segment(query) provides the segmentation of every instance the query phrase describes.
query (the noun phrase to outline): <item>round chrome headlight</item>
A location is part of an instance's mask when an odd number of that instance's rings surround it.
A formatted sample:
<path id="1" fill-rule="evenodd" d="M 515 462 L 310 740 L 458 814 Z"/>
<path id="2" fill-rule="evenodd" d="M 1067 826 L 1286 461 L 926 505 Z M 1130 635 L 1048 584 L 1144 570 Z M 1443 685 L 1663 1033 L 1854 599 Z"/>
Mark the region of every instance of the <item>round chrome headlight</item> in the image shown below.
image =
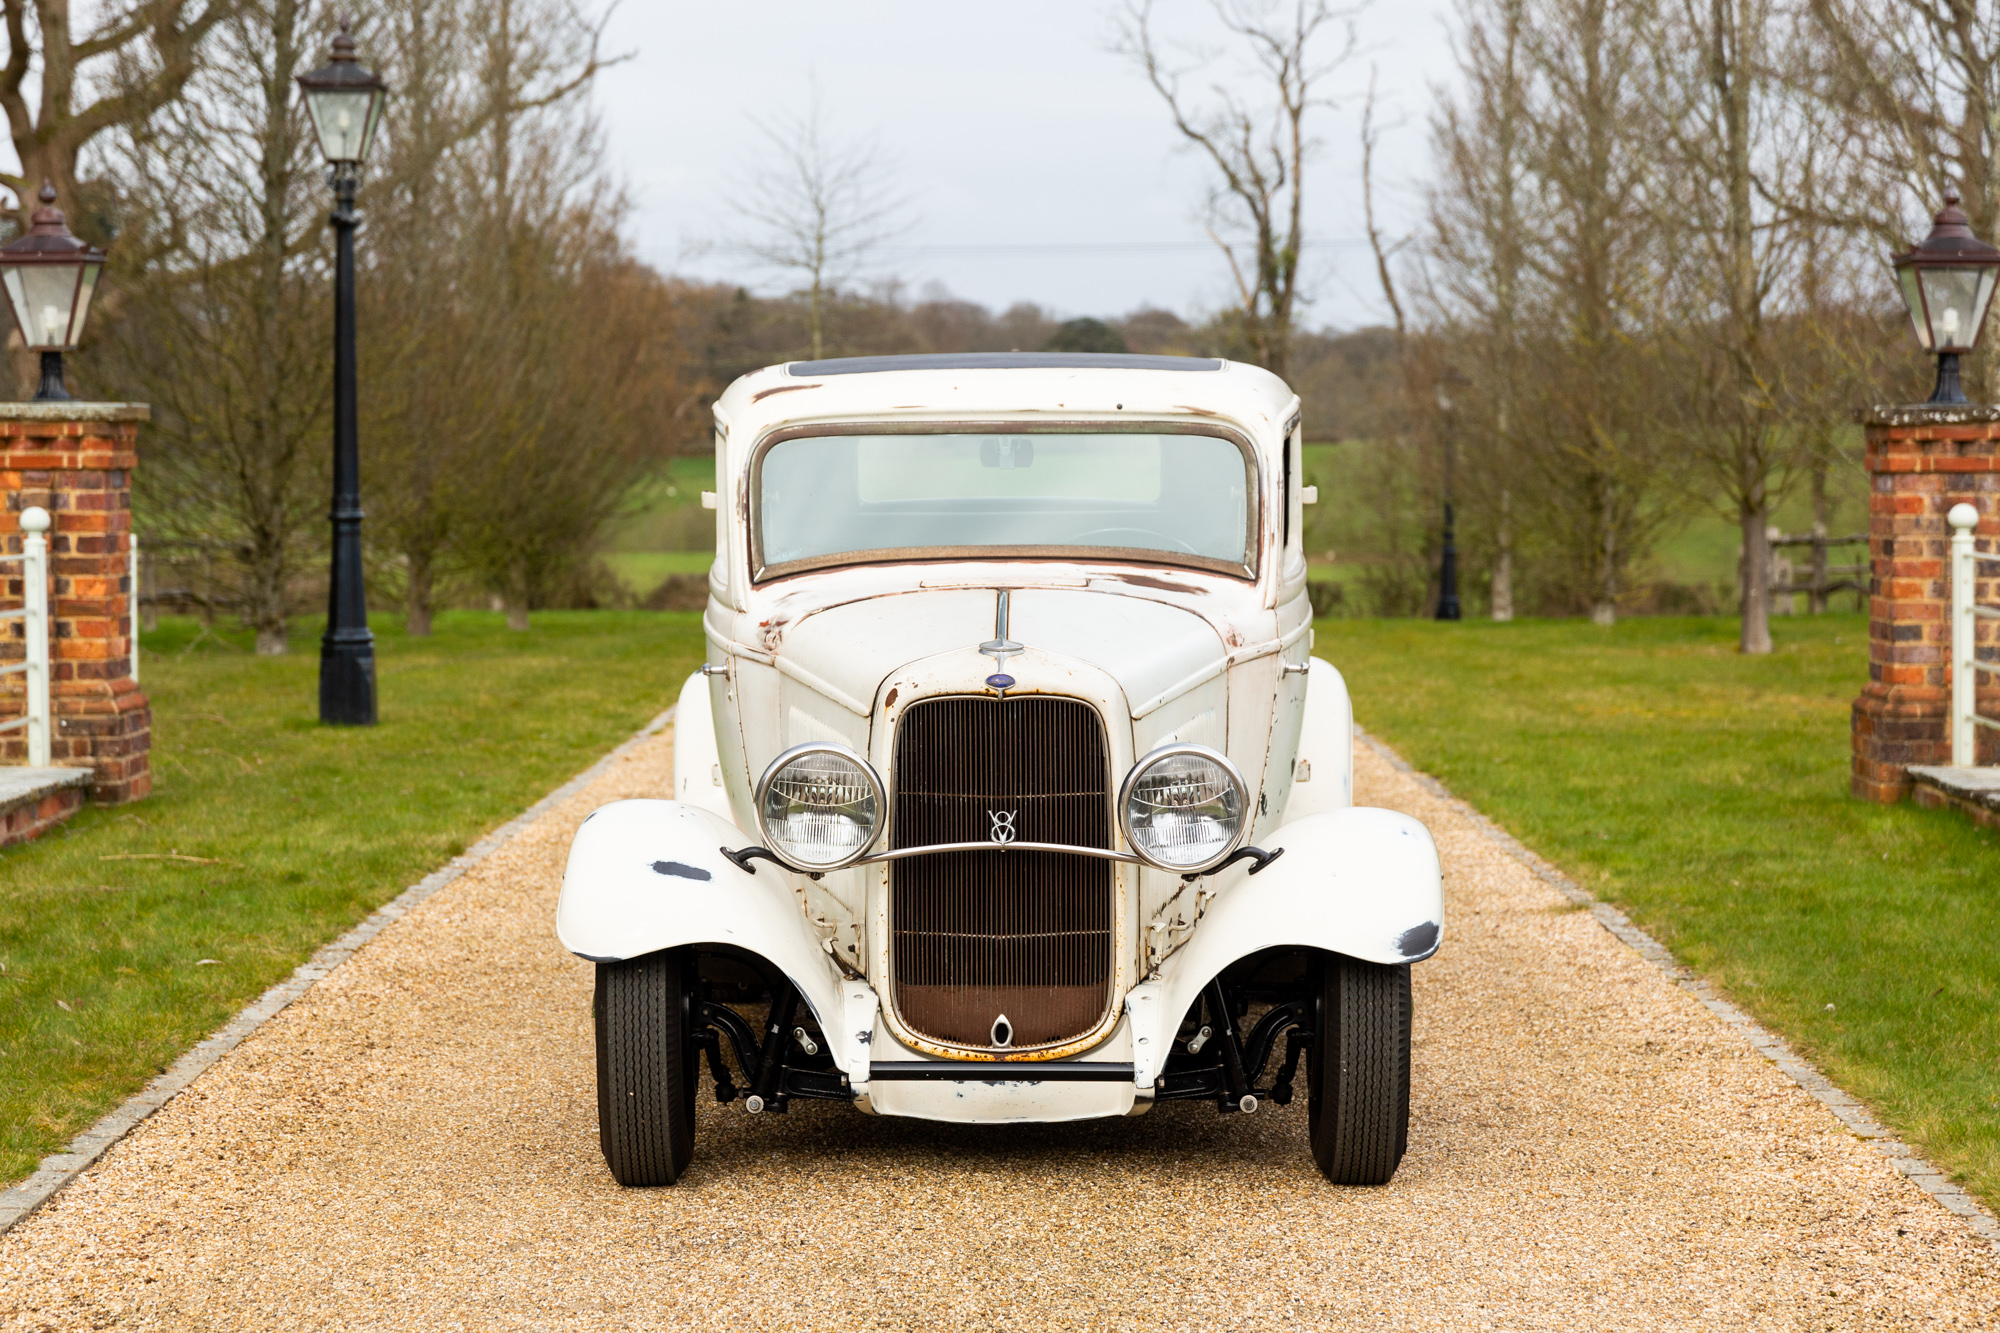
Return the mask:
<path id="1" fill-rule="evenodd" d="M 882 784 L 871 766 L 856 753 L 835 744 L 811 743 L 790 748 L 775 759 L 762 776 L 756 792 L 756 816 L 765 844 L 794 868 L 816 873 L 842 868 L 866 853 L 880 832 L 885 801 Z"/>
<path id="2" fill-rule="evenodd" d="M 1151 866 L 1185 874 L 1198 873 L 1214 867 L 1235 850 L 1246 832 L 1246 788 L 1235 766 L 1221 753 L 1197 744 L 1173 744 L 1159 748 L 1141 759 L 1125 780 L 1118 799 L 1119 827 L 1133 851 Z"/>

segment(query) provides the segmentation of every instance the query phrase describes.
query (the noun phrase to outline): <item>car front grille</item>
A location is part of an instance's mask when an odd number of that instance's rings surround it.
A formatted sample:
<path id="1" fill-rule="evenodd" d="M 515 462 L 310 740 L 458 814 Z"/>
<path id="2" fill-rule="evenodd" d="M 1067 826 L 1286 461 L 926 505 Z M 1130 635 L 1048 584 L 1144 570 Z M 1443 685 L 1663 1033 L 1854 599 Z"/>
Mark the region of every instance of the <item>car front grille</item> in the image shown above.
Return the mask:
<path id="1" fill-rule="evenodd" d="M 1114 949 L 1113 862 L 1081 855 L 995 850 L 922 856 L 891 862 L 891 992 L 897 1015 L 916 1034 L 950 1047 L 991 1048 L 996 1020 L 1005 1015 L 1015 1049 L 1053 1046 L 1086 1034 L 1101 1021 L 1111 1001 Z M 1095 709 L 1078 700 L 1032 696 L 1015 698 L 949 697 L 917 702 L 902 715 L 895 753 L 892 847 L 992 841 L 996 819 L 1013 828 L 1013 840 L 1110 848 L 1106 739 Z"/>

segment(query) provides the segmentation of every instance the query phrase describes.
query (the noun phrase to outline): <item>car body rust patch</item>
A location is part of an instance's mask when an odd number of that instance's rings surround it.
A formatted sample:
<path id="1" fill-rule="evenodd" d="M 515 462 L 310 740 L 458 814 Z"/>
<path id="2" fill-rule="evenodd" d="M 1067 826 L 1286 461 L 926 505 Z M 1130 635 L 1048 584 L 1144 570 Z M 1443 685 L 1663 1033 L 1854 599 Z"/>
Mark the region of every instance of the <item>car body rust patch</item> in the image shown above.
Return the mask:
<path id="1" fill-rule="evenodd" d="M 753 395 L 751 399 L 752 403 L 758 402 L 773 395 L 822 387 L 821 383 L 806 383 L 808 384 L 785 385 L 762 390 Z"/>
<path id="2" fill-rule="evenodd" d="M 885 698 L 884 705 L 884 710 L 893 709 L 899 694 L 899 687 L 892 687 Z"/>
<path id="3" fill-rule="evenodd" d="M 1206 595 L 1209 589 L 1194 585 L 1185 584 L 1162 578 L 1134 573 L 1122 573 L 1114 577 L 1122 583 L 1164 591 Z"/>

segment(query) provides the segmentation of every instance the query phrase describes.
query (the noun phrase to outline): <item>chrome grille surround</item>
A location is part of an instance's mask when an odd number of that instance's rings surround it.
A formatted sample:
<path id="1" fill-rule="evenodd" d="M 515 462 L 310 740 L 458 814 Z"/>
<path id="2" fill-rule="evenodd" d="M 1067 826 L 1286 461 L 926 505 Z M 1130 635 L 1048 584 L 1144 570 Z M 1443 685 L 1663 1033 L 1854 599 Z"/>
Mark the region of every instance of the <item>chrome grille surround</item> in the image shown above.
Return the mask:
<path id="1" fill-rule="evenodd" d="M 1116 866 L 1102 859 L 1060 853 L 991 850 L 943 853 L 889 863 L 889 1002 L 903 1029 L 943 1051 L 973 1056 L 1056 1054 L 1103 1026 L 1114 1001 L 1120 918 Z M 1015 841 L 1111 848 L 1109 752 L 1102 721 L 1095 707 L 1079 699 L 1040 695 L 946 695 L 916 701 L 903 710 L 895 738 L 890 846 L 898 848 L 993 840 L 996 830 Z M 1003 1013 L 1011 1040 L 997 1047 L 992 1036 Z"/>

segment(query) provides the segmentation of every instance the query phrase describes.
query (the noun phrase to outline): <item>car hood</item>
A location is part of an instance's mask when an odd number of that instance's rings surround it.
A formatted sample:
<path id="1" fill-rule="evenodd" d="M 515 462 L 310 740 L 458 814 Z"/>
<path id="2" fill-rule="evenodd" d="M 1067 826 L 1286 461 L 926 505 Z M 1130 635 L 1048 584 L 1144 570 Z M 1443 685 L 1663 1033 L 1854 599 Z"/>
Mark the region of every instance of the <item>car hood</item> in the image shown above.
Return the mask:
<path id="1" fill-rule="evenodd" d="M 1229 651 L 1217 629 L 1204 617 L 1165 603 L 1117 593 L 1083 590 L 1017 589 L 1011 592 L 1009 637 L 1028 648 L 1094 665 L 1117 681 L 1132 709 L 1142 713 L 1225 669 Z M 819 610 L 788 626 L 774 656 L 843 706 L 867 716 L 883 680 L 909 662 L 979 645 L 995 637 L 996 593 L 989 589 L 922 590 L 872 597 Z"/>

